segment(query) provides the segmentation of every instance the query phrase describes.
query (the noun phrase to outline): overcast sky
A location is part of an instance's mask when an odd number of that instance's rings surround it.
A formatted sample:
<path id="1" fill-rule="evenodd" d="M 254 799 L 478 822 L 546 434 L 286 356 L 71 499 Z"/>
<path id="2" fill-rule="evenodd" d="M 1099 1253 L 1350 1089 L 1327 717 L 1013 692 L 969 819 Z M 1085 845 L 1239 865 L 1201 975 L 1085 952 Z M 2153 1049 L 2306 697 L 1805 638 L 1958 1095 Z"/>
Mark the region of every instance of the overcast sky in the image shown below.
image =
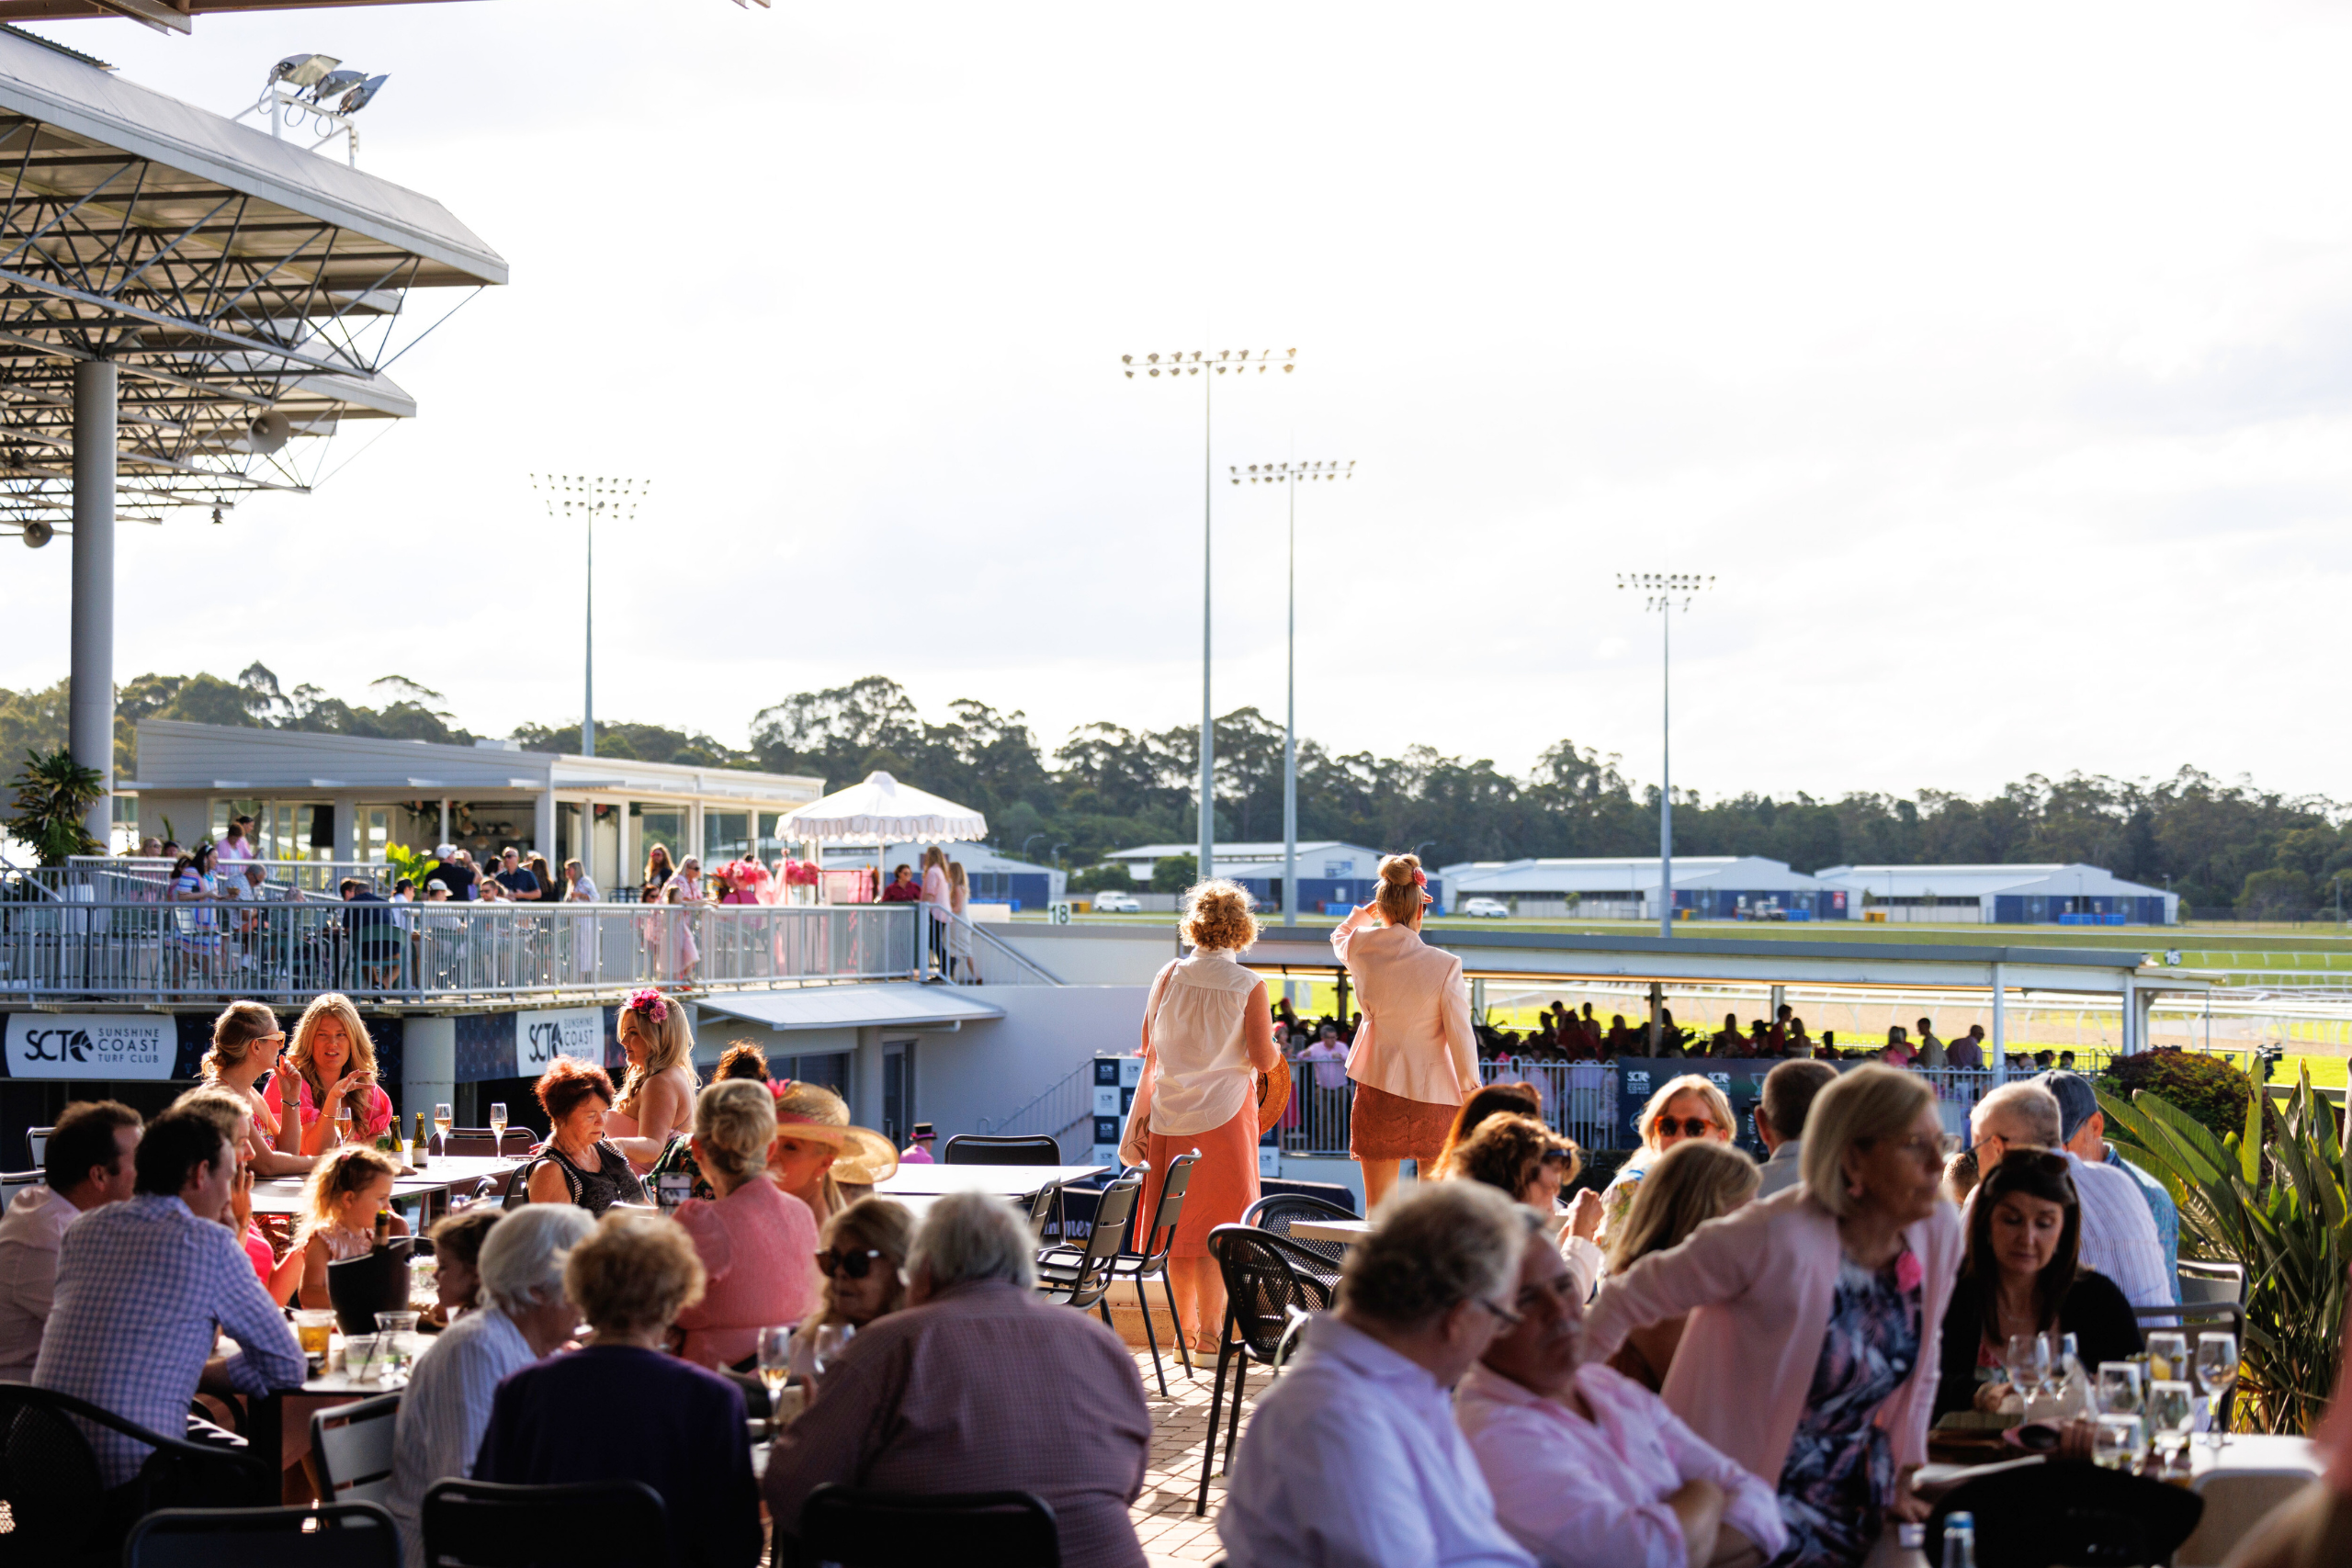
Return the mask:
<path id="1" fill-rule="evenodd" d="M 1612 583 L 1623 570 L 1712 571 L 1718 588 L 1675 622 L 1676 782 L 1705 791 L 1986 790 L 2031 771 L 2163 774 L 2186 761 L 2286 790 L 2342 794 L 2337 616 L 2352 559 L 2352 186 L 2344 180 L 2352 21 L 2340 7 L 2278 6 L 737 6 L 723 0 L 486 0 L 198 20 L 189 39 L 109 20 L 45 28 L 142 83 L 233 114 L 280 54 L 319 49 L 392 80 L 363 117 L 362 168 L 440 198 L 514 269 L 398 366 L 423 417 L 340 435 L 322 490 L 125 530 L 116 671 L 236 671 L 253 659 L 348 697 L 391 671 L 430 684 L 478 731 L 579 716 L 582 573 L 577 528 L 550 524 L 525 476 L 547 468 L 650 477 L 652 503 L 599 538 L 597 711 L 744 739 L 753 712 L 790 693 L 885 672 L 935 716 L 959 695 L 1025 711 L 1049 745 L 1080 721 L 1166 727 L 1198 716 L 1203 418 L 1198 389 L 1121 378 L 1122 352 L 1297 347 L 1297 374 L 1252 378 L 1218 400 L 1214 462 L 1353 457 L 1358 477 L 1300 494 L 1300 729 L 1340 749 L 1432 746 L 1520 769 L 1563 735 L 1657 776 L 1658 626 Z M 1282 712 L 1282 498 L 1216 485 L 1216 705 Z M 0 682 L 43 684 L 64 674 L 68 549 L 11 558 L 18 608 Z"/>

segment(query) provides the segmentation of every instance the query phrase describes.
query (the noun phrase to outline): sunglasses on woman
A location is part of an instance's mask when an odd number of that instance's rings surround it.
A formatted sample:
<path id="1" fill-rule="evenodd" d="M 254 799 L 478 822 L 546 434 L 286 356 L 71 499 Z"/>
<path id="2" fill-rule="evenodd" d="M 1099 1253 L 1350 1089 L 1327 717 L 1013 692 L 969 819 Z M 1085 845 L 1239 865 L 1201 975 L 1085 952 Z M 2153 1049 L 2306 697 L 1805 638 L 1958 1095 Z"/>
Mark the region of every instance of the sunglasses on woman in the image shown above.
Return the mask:
<path id="1" fill-rule="evenodd" d="M 1661 1117 L 1654 1124 L 1659 1134 L 1668 1136 L 1702 1137 L 1712 1133 L 1714 1124 L 1709 1119 L 1695 1117 L 1680 1120 L 1670 1117 Z"/>
<path id="2" fill-rule="evenodd" d="M 862 1280 L 867 1277 L 873 1266 L 873 1260 L 883 1256 L 877 1249 L 869 1248 L 844 1252 L 833 1248 L 814 1255 L 820 1272 L 830 1278 L 837 1274 L 852 1280 Z"/>

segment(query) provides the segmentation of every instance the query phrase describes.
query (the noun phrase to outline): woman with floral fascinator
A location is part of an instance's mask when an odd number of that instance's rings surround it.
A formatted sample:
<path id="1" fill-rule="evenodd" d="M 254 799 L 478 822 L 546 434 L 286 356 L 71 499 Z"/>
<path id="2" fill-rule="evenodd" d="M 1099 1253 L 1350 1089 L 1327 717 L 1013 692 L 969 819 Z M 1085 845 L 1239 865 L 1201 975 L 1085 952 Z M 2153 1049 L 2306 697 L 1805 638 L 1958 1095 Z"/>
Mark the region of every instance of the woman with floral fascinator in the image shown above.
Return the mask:
<path id="1" fill-rule="evenodd" d="M 683 1004 L 649 987 L 631 993 L 621 1009 L 615 1032 L 629 1065 L 605 1122 L 606 1134 L 640 1171 L 651 1168 L 673 1134 L 689 1130 L 698 1082 L 692 1064 L 693 1038 Z"/>

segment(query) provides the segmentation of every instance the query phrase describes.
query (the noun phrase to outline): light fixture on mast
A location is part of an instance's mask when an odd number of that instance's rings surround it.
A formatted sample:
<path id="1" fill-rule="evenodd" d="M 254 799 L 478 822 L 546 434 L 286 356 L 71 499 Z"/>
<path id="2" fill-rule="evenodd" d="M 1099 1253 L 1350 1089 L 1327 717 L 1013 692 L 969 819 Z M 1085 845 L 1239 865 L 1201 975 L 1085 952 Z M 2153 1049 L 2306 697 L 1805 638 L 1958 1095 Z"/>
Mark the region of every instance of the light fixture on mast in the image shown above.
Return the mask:
<path id="1" fill-rule="evenodd" d="M 356 167 L 358 136 L 350 118 L 368 106 L 389 79 L 386 74 L 340 69 L 340 58 L 322 53 L 286 56 L 272 67 L 257 102 L 235 117 L 238 120 L 257 113 L 267 116 L 273 137 L 321 133 L 309 150 L 315 152 L 340 134 L 347 139 L 347 161 Z"/>
<path id="2" fill-rule="evenodd" d="M 632 520 L 639 503 L 650 491 L 650 479 L 534 473 L 528 476 L 534 490 L 541 493 L 550 519 L 578 517 L 583 522 L 585 534 L 583 713 L 582 727 L 582 756 L 595 756 L 593 708 L 593 623 L 594 524 L 599 514 L 610 513 L 623 522 Z"/>
<path id="3" fill-rule="evenodd" d="M 1659 907 L 1660 936 L 1671 937 L 1674 916 L 1671 868 L 1672 844 L 1670 765 L 1670 627 L 1672 616 L 1678 610 L 1686 613 L 1697 594 L 1711 589 L 1715 580 L 1712 574 L 1641 572 L 1617 574 L 1617 588 L 1642 595 L 1645 612 L 1659 614 L 1662 630 L 1661 698 L 1662 709 L 1662 746 L 1661 754 Z"/>

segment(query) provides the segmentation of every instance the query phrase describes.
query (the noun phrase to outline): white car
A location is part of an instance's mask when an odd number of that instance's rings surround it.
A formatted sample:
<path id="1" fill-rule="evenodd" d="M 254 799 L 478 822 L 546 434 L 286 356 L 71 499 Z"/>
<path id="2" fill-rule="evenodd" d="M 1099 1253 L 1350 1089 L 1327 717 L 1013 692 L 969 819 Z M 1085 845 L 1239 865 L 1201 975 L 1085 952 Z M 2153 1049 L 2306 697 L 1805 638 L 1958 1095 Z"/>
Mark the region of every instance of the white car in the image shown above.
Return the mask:
<path id="1" fill-rule="evenodd" d="M 1101 892 L 1092 896 L 1091 908 L 1094 912 L 1119 913 L 1142 913 L 1140 901 L 1131 895 L 1111 892 Z"/>
<path id="2" fill-rule="evenodd" d="M 1510 912 L 1501 901 L 1490 897 L 1475 897 L 1464 899 L 1456 912 L 1464 916 L 1484 918 L 1507 918 Z"/>

